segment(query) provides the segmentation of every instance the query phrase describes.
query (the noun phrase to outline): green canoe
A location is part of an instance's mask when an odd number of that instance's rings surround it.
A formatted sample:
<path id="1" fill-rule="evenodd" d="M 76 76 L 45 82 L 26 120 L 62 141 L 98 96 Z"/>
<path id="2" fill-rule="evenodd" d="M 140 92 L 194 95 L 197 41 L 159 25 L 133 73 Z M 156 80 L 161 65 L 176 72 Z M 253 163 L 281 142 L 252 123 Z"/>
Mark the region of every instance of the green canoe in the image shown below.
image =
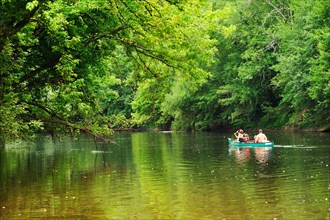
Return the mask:
<path id="1" fill-rule="evenodd" d="M 274 147 L 274 142 L 255 143 L 253 141 L 249 142 L 242 142 L 232 141 L 231 137 L 230 139 L 229 137 L 228 140 L 229 147 Z"/>

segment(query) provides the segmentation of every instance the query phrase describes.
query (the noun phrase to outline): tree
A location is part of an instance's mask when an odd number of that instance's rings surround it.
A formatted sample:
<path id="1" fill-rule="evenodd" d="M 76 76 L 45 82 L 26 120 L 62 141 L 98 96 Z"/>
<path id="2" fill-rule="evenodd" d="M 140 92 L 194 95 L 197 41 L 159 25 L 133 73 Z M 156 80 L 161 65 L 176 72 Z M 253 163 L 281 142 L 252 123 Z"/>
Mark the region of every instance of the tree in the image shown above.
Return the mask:
<path id="1" fill-rule="evenodd" d="M 199 89 L 199 93 L 192 93 L 191 97 L 194 97 L 198 121 L 196 123 L 203 129 L 225 126 L 229 124 L 248 127 L 256 126 L 260 122 L 259 120 L 265 113 L 263 109 L 269 106 L 276 106 L 278 100 L 273 87 L 270 82 L 277 73 L 270 68 L 276 60 L 275 53 L 277 49 L 277 40 L 274 34 L 274 27 L 279 18 L 265 19 L 274 8 L 263 1 L 237 1 L 215 2 L 213 6 L 214 13 L 217 18 L 216 26 L 213 26 L 212 33 L 212 37 L 217 40 L 217 45 L 218 51 L 216 55 L 217 61 L 209 70 L 212 74 L 205 85 Z"/>
<path id="2" fill-rule="evenodd" d="M 280 114 L 286 116 L 285 121 L 289 126 L 312 127 L 320 127 L 324 126 L 328 127 L 330 123 L 329 110 L 329 83 L 330 79 L 329 66 L 329 39 L 330 34 L 328 25 L 329 21 L 329 7 L 327 7 L 327 1 L 304 1 L 303 3 L 299 1 L 292 1 L 291 7 L 293 11 L 292 16 L 289 23 L 283 23 L 279 25 L 277 34 L 281 40 L 281 45 L 278 56 L 278 64 L 274 65 L 274 69 L 280 73 L 271 81 L 280 91 L 282 98 L 280 104 L 272 111 L 276 117 Z"/>
<path id="3" fill-rule="evenodd" d="M 111 134 L 110 114 L 116 112 L 116 105 L 109 109 L 109 105 L 118 104 L 118 98 L 120 94 L 133 96 L 145 79 L 161 77 L 169 72 L 176 74 L 183 78 L 189 78 L 192 74 L 196 80 L 203 80 L 206 72 L 197 66 L 199 62 L 195 57 L 196 53 L 208 47 L 210 41 L 205 34 L 202 38 L 196 38 L 189 36 L 201 28 L 191 24 L 189 16 L 193 13 L 201 11 L 197 2 L 188 7 L 184 1 L 104 1 L 100 0 L 84 1 L 57 0 L 51 1 L 14 1 L 2 1 L 0 15 L 2 19 L 0 25 L 1 30 L 0 53 L 1 94 L 0 101 L 1 123 L 0 136 L 7 138 L 27 136 L 41 130 L 52 133 L 81 130 L 92 134 L 96 137 L 102 138 L 101 134 Z M 191 52 L 192 45 L 199 39 L 205 39 L 203 47 L 197 47 Z M 115 69 L 116 64 L 127 60 L 127 65 L 121 70 Z M 124 114 L 129 114 L 130 110 L 120 106 L 119 109 L 126 109 Z M 188 17 L 184 14 L 189 10 L 192 10 Z M 125 85 L 125 89 L 117 89 L 121 85 Z M 133 81 L 134 85 L 125 84 Z"/>

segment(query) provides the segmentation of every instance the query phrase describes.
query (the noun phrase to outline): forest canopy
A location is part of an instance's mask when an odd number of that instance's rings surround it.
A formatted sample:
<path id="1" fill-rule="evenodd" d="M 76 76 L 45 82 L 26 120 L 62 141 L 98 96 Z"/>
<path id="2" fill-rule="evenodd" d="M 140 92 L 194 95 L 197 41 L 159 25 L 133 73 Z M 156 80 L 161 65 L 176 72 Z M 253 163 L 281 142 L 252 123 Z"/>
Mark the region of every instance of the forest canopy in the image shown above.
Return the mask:
<path id="1" fill-rule="evenodd" d="M 185 0 L 51 0 L 1 0 L 0 15 L 0 140 L 29 137 L 39 133 L 55 134 L 61 132 L 86 132 L 103 139 L 117 129 L 132 129 L 151 128 L 181 130 L 211 130 L 233 126 L 278 128 L 289 127 L 330 129 L 330 90 L 329 53 L 330 41 L 329 20 L 330 16 L 328 0 L 226 0 L 222 1 L 200 0 L 189 1 Z"/>

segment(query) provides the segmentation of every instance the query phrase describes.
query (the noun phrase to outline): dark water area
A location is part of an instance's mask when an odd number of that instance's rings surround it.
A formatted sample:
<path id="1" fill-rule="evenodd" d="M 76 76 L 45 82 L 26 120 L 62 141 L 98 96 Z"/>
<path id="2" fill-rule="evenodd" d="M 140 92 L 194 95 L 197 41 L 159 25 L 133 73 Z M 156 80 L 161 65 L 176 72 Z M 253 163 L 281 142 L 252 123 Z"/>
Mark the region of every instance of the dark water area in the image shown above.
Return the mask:
<path id="1" fill-rule="evenodd" d="M 48 137 L 39 138 L 37 143 L 17 143 L 8 145 L 0 150 L 0 219 L 224 219 L 228 220 L 233 219 L 330 219 L 330 134 L 313 132 L 287 133 L 267 133 L 268 138 L 275 141 L 275 148 L 228 148 L 227 139 L 233 134 L 223 133 L 140 132 L 142 133 L 117 133 L 113 138 L 117 144 L 109 144 L 95 143 L 93 139 L 83 135 L 76 139 L 69 138 L 54 142 Z"/>

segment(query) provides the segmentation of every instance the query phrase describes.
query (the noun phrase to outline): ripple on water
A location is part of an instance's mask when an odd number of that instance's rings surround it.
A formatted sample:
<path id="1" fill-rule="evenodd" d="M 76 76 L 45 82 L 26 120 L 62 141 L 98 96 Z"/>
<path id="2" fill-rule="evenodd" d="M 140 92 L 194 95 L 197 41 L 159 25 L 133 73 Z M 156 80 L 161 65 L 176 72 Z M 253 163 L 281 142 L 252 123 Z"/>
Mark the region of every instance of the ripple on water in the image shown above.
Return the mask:
<path id="1" fill-rule="evenodd" d="M 319 148 L 316 146 L 311 146 L 297 145 L 274 145 L 275 148 L 301 148 L 305 149 L 312 148 Z"/>

